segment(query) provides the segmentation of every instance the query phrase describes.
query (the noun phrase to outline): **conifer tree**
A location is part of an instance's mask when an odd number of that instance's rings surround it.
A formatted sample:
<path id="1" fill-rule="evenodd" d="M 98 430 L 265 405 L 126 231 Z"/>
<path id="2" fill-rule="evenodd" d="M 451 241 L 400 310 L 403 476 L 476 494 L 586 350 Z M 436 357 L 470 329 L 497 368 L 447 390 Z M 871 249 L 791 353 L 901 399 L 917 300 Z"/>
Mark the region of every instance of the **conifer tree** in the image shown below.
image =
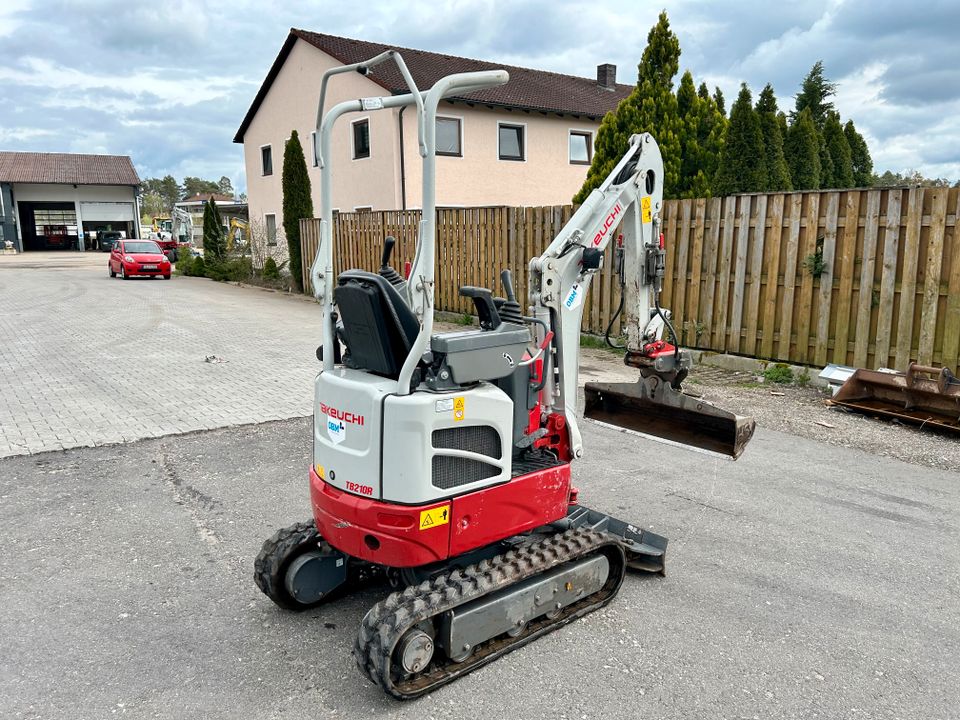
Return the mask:
<path id="1" fill-rule="evenodd" d="M 695 105 L 699 99 L 694 84 L 691 72 L 687 69 L 682 76 L 677 92 L 677 100 L 678 112 L 681 118 L 689 117 L 695 110 Z"/>
<path id="2" fill-rule="evenodd" d="M 638 82 L 632 93 L 619 104 L 616 110 L 605 115 L 597 134 L 594 157 L 585 182 L 572 201 L 579 204 L 603 181 L 626 151 L 632 133 L 651 132 L 660 147 L 664 163 L 664 197 L 676 197 L 679 182 L 682 126 L 672 84 L 679 67 L 680 46 L 677 36 L 671 31 L 666 12 L 662 12 L 657 23 L 648 34 L 648 42 L 638 66 Z"/>
<path id="3" fill-rule="evenodd" d="M 791 115 L 791 120 L 795 120 L 796 116 L 805 109 L 809 109 L 811 113 L 811 120 L 818 129 L 822 129 L 829 112 L 833 110 L 833 103 L 828 99 L 836 93 L 836 84 L 825 78 L 822 61 L 818 60 L 802 82 L 800 91 L 796 97 L 795 110 Z"/>
<path id="4" fill-rule="evenodd" d="M 295 287 L 302 292 L 302 256 L 300 238 L 300 219 L 313 217 L 313 210 L 310 181 L 303 149 L 297 131 L 293 130 L 285 145 L 282 176 L 283 209 L 283 225 L 289 253 L 289 270 Z"/>
<path id="5" fill-rule="evenodd" d="M 785 146 L 785 155 L 790 172 L 792 186 L 793 190 L 815 190 L 820 188 L 820 172 L 819 135 L 813 122 L 810 110 L 806 108 L 798 114 L 788 131 Z"/>
<path id="6" fill-rule="evenodd" d="M 705 85 L 701 84 L 700 89 L 695 92 L 692 76 L 688 70 L 683 76 L 677 94 L 678 102 L 683 128 L 681 144 L 682 150 L 680 181 L 677 195 L 687 198 L 708 197 L 712 194 L 712 180 L 716 172 L 727 122 L 719 112 Z"/>
<path id="7" fill-rule="evenodd" d="M 724 145 L 713 187 L 715 195 L 726 195 L 745 192 L 762 191 L 767 185 L 767 175 L 763 138 L 759 117 L 753 107 L 750 90 L 744 82 L 736 101 L 732 107 Z"/>
<path id="8" fill-rule="evenodd" d="M 720 114 L 726 117 L 726 112 L 724 96 L 720 88 L 715 86 L 715 91 L 713 97 L 713 99 L 717 107 Z"/>
<path id="9" fill-rule="evenodd" d="M 843 129 L 851 152 L 851 161 L 853 176 L 853 187 L 870 187 L 873 183 L 873 165 L 868 146 L 862 136 L 856 129 L 852 120 L 848 120 Z"/>
<path id="10" fill-rule="evenodd" d="M 220 213 L 214 200 L 211 196 L 204 208 L 203 223 L 203 245 L 205 265 L 217 265 L 224 260 L 226 252 L 226 243 Z"/>
<path id="11" fill-rule="evenodd" d="M 851 149 L 840 122 L 840 118 L 838 112 L 830 112 L 825 123 L 823 132 L 824 138 L 833 166 L 833 183 L 832 187 L 844 189 L 854 187 L 854 181 Z"/>
<path id="12" fill-rule="evenodd" d="M 756 110 L 759 117 L 764 144 L 765 162 L 767 173 L 767 184 L 765 190 L 774 191 L 784 191 L 792 189 L 790 175 L 784 154 L 784 142 L 780 117 L 784 117 L 778 111 L 775 95 L 772 86 L 768 83 L 761 92 L 758 98 Z"/>
<path id="13" fill-rule="evenodd" d="M 822 130 L 818 128 L 817 132 L 818 148 L 818 152 L 820 164 L 820 178 L 819 185 L 820 189 L 836 188 L 838 186 L 836 181 L 833 161 L 827 148 L 827 145 Z"/>

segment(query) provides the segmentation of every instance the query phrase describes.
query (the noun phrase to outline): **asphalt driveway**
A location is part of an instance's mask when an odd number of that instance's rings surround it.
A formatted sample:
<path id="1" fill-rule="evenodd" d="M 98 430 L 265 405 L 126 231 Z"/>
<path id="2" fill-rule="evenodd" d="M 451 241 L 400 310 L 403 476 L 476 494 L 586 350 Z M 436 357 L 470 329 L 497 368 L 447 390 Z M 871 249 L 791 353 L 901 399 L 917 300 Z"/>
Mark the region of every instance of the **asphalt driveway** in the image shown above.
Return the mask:
<path id="1" fill-rule="evenodd" d="M 303 419 L 0 461 L 0 715 L 16 718 L 257 718 L 356 717 L 437 718 L 954 718 L 960 705 L 960 553 L 960 476 L 762 429 L 738 463 L 714 460 L 588 424 L 583 430 L 589 456 L 574 467 L 583 502 L 652 528 L 671 539 L 667 578 L 629 577 L 615 603 L 417 702 L 401 704 L 384 697 L 357 672 L 349 653 L 360 618 L 383 593 L 375 589 L 299 616 L 278 610 L 259 593 L 250 577 L 259 544 L 278 527 L 308 517 L 306 469 L 310 461 L 309 420 Z"/>

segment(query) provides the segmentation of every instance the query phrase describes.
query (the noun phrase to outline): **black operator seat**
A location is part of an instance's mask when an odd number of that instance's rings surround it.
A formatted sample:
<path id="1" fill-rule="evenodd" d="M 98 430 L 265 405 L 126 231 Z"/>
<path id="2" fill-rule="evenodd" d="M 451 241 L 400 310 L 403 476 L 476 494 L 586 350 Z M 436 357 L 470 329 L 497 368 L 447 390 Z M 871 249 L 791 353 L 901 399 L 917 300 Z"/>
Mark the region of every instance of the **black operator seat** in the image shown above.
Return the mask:
<path id="1" fill-rule="evenodd" d="M 403 364 L 420 330 L 419 320 L 393 285 L 382 276 L 358 269 L 341 272 L 333 293 L 342 323 L 348 352 L 343 361 L 350 367 L 362 369 L 394 379 L 398 378 Z"/>

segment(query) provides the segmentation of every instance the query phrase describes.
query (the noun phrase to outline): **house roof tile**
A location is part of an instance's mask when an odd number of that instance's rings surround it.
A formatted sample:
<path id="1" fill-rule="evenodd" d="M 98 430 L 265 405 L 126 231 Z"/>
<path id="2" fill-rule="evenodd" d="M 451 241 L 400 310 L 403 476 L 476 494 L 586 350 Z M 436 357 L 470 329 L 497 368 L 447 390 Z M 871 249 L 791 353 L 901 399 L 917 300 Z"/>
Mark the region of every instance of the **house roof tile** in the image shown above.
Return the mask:
<path id="1" fill-rule="evenodd" d="M 21 183 L 81 184 L 88 185 L 139 185 L 140 179 L 129 156 L 74 154 L 0 151 L 0 182 Z"/>
<path id="2" fill-rule="evenodd" d="M 234 142 L 242 142 L 244 134 L 295 41 L 300 39 L 328 54 L 343 64 L 351 64 L 368 59 L 392 48 L 400 52 L 418 88 L 423 92 L 447 74 L 497 69 L 506 69 L 511 78 L 505 85 L 478 91 L 450 99 L 498 107 L 589 117 L 596 119 L 615 109 L 619 102 L 629 95 L 634 86 L 618 84 L 611 90 L 600 87 L 595 78 L 586 78 L 412 49 L 318 33 L 293 28 L 234 138 Z M 367 77 L 393 94 L 406 92 L 407 88 L 395 64 L 388 62 L 375 67 Z"/>

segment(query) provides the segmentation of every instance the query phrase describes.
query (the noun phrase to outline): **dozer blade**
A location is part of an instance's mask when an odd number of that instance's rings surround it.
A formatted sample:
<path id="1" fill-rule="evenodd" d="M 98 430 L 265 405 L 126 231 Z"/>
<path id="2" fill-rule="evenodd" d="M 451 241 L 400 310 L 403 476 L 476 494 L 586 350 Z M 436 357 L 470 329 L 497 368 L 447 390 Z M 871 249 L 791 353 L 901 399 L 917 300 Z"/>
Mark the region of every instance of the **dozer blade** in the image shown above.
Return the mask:
<path id="1" fill-rule="evenodd" d="M 634 383 L 586 383 L 584 417 L 590 420 L 636 433 L 658 441 L 725 457 L 738 458 L 753 435 L 756 424 L 752 417 L 738 416 L 676 390 L 654 374 Z"/>
<path id="2" fill-rule="evenodd" d="M 932 427 L 960 434 L 960 381 L 946 368 L 934 368 L 911 364 L 906 373 L 896 373 L 857 369 L 832 398 L 832 403 L 868 414 L 885 416 L 927 427 Z"/>

